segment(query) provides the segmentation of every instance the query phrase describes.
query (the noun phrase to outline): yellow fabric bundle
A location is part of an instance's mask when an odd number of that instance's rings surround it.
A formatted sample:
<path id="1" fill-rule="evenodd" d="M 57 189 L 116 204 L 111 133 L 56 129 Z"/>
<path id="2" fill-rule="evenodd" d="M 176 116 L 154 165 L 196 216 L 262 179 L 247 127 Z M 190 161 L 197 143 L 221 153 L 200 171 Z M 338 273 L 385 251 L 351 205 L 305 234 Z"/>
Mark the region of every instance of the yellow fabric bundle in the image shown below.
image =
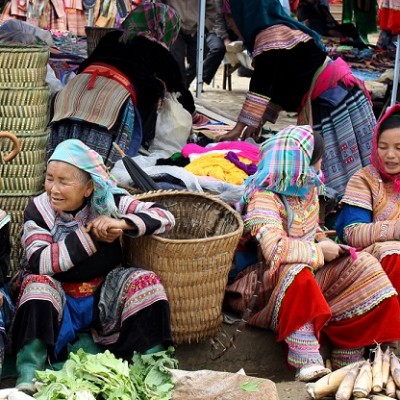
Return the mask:
<path id="1" fill-rule="evenodd" d="M 216 154 L 206 154 L 194 160 L 184 168 L 196 176 L 210 176 L 225 182 L 232 184 L 240 185 L 249 176 L 244 171 L 225 158 L 225 154 L 218 153 Z M 245 163 L 249 163 L 250 161 L 240 157 L 240 160 Z"/>

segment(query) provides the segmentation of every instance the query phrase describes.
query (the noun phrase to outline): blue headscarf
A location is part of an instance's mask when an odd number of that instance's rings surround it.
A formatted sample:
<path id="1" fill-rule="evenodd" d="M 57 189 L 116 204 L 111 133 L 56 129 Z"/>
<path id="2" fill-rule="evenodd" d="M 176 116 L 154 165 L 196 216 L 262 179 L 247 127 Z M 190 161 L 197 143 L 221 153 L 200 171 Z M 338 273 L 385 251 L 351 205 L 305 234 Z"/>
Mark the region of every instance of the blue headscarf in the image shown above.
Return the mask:
<path id="1" fill-rule="evenodd" d="M 115 216 L 119 216 L 113 195 L 116 194 L 129 194 L 126 190 L 118 187 L 115 178 L 109 172 L 104 164 L 102 157 L 94 150 L 90 148 L 81 141 L 77 139 L 68 139 L 58 144 L 48 161 L 48 163 L 52 161 L 61 161 L 72 165 L 90 174 L 94 186 L 94 190 L 90 200 L 91 207 L 101 215 Z"/>
<path id="2" fill-rule="evenodd" d="M 325 48 L 318 33 L 288 15 L 283 8 L 279 0 L 230 0 L 230 6 L 233 18 L 238 28 L 244 39 L 244 44 L 247 49 L 252 52 L 254 47 L 255 37 L 260 31 L 269 27 L 280 24 L 285 25 L 293 29 L 303 31 L 313 38 L 318 47 L 325 51 Z"/>

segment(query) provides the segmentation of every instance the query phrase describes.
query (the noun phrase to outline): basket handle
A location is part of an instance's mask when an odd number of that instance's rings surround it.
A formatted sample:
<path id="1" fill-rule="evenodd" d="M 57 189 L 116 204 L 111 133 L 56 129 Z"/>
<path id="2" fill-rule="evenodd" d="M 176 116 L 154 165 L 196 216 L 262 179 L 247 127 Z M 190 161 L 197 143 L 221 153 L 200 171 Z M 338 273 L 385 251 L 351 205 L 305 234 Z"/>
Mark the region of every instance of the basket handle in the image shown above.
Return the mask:
<path id="1" fill-rule="evenodd" d="M 0 138 L 6 138 L 10 139 L 13 143 L 13 148 L 11 152 L 7 155 L 2 157 L 3 162 L 6 163 L 10 161 L 14 158 L 16 157 L 20 150 L 20 141 L 12 132 L 8 131 L 0 131 Z"/>

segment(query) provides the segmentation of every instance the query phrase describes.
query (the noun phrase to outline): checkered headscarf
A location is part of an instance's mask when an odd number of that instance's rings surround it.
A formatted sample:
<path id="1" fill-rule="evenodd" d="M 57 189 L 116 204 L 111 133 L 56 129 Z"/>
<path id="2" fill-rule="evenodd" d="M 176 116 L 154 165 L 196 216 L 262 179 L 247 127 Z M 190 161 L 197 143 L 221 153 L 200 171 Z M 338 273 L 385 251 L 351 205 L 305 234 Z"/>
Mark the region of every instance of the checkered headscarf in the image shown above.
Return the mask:
<path id="1" fill-rule="evenodd" d="M 245 192 L 241 204 L 242 206 L 248 202 L 255 191 L 262 189 L 269 190 L 285 196 L 295 196 L 304 197 L 313 185 L 321 185 L 322 173 L 318 174 L 310 164 L 312 157 L 314 146 L 314 138 L 312 129 L 309 125 L 301 126 L 295 126 L 291 125 L 284 129 L 265 142 L 261 148 L 261 154 L 257 172 L 252 176 L 247 179 Z"/>
<path id="2" fill-rule="evenodd" d="M 173 8 L 165 4 L 159 3 L 147 2 L 136 7 L 126 18 L 123 23 L 124 32 L 121 38 L 122 42 L 126 43 L 138 36 L 144 36 L 161 44 L 169 48 L 176 39 L 178 35 L 180 27 L 180 20 L 178 15 Z"/>

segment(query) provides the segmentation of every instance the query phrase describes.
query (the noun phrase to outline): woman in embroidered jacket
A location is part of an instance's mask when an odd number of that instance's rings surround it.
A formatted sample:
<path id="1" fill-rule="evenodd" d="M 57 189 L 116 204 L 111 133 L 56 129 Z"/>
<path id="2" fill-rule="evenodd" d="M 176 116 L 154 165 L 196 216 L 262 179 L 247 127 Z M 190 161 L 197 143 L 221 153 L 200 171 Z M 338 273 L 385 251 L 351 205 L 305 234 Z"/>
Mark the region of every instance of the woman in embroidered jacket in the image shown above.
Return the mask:
<path id="1" fill-rule="evenodd" d="M 168 231 L 174 224 L 174 218 L 170 212 L 155 204 L 136 200 L 124 190 L 117 187 L 113 177 L 108 173 L 100 155 L 77 139 L 69 139 L 57 146 L 47 165 L 45 186 L 46 192 L 36 197 L 26 208 L 24 218 L 23 243 L 27 255 L 26 272 L 17 302 L 12 335 L 13 348 L 17 353 L 18 388 L 28 392 L 34 391 L 32 381 L 35 369 L 43 369 L 47 356 L 54 360 L 64 359 L 70 343 L 76 341 L 78 331 L 89 330 L 95 343 L 106 346 L 116 355 L 129 360 L 135 350 L 141 352 L 154 351 L 172 343 L 169 314 L 169 306 L 165 291 L 157 276 L 152 272 L 122 265 L 122 252 L 120 238 L 124 231 L 131 235 L 158 234 Z"/>
<path id="2" fill-rule="evenodd" d="M 256 239 L 259 244 L 268 269 L 262 273 L 261 287 L 254 311 L 249 320 L 250 324 L 275 331 L 278 341 L 284 341 L 288 347 L 288 363 L 297 369 L 297 379 L 304 381 L 312 380 L 329 372 L 324 366 L 319 350 L 319 339 L 328 341 L 332 348 L 331 358 L 334 369 L 363 358 L 365 346 L 398 339 L 400 335 L 400 308 L 394 289 L 379 263 L 367 252 L 357 253 L 356 259 L 345 253 L 345 249 L 329 239 L 315 242 L 318 226 L 318 193 L 322 175 L 319 171 L 323 150 L 323 140 L 317 133 L 314 137 L 310 126 L 289 126 L 263 144 L 258 171 L 248 180 L 240 208 L 244 216 L 245 236 L 249 245 Z M 257 270 L 249 265 L 241 271 L 227 287 L 227 302 L 235 311 L 244 312 L 252 296 L 257 279 Z"/>
<path id="3" fill-rule="evenodd" d="M 346 63 L 340 57 L 334 61 L 329 58 L 317 33 L 286 14 L 278 0 L 230 0 L 231 12 L 248 50 L 252 53 L 254 70 L 243 106 L 234 129 L 225 136 L 224 140 L 243 139 L 252 135 L 256 137 L 265 121 L 275 123 L 280 110 L 298 113 L 298 125 L 307 124 L 313 126 L 313 130 L 323 136 L 325 144 L 325 155 L 322 166 L 328 197 L 342 196 L 349 178 L 359 169 L 369 163 L 373 130 L 376 124 L 369 95 L 362 82 L 354 76 Z"/>
<path id="4" fill-rule="evenodd" d="M 400 294 L 400 205 L 399 201 L 400 195 L 400 104 L 389 108 L 378 124 L 373 141 L 373 151 L 371 159 L 372 164 L 355 173 L 349 182 L 344 196 L 341 203 L 342 207 L 337 223 L 337 230 L 339 237 L 350 245 L 358 248 L 362 248 L 376 257 L 380 262 L 396 290 Z"/>
<path id="5" fill-rule="evenodd" d="M 128 156 L 135 156 L 141 144 L 147 147 L 154 137 L 158 106 L 166 90 L 182 94 L 178 99 L 190 114 L 196 115 L 193 97 L 184 84 L 179 67 L 168 48 L 176 40 L 179 30 L 179 16 L 172 8 L 164 4 L 148 2 L 137 6 L 126 18 L 123 23 L 123 31 L 113 31 L 104 36 L 92 53 L 80 66 L 78 73 L 57 95 L 54 101 L 54 113 L 51 123 L 51 133 L 48 148 L 49 156 L 59 143 L 68 138 L 78 138 L 102 155 L 107 165 L 112 166 L 120 157 L 119 153 L 113 148 L 112 143 L 116 141 Z"/>

